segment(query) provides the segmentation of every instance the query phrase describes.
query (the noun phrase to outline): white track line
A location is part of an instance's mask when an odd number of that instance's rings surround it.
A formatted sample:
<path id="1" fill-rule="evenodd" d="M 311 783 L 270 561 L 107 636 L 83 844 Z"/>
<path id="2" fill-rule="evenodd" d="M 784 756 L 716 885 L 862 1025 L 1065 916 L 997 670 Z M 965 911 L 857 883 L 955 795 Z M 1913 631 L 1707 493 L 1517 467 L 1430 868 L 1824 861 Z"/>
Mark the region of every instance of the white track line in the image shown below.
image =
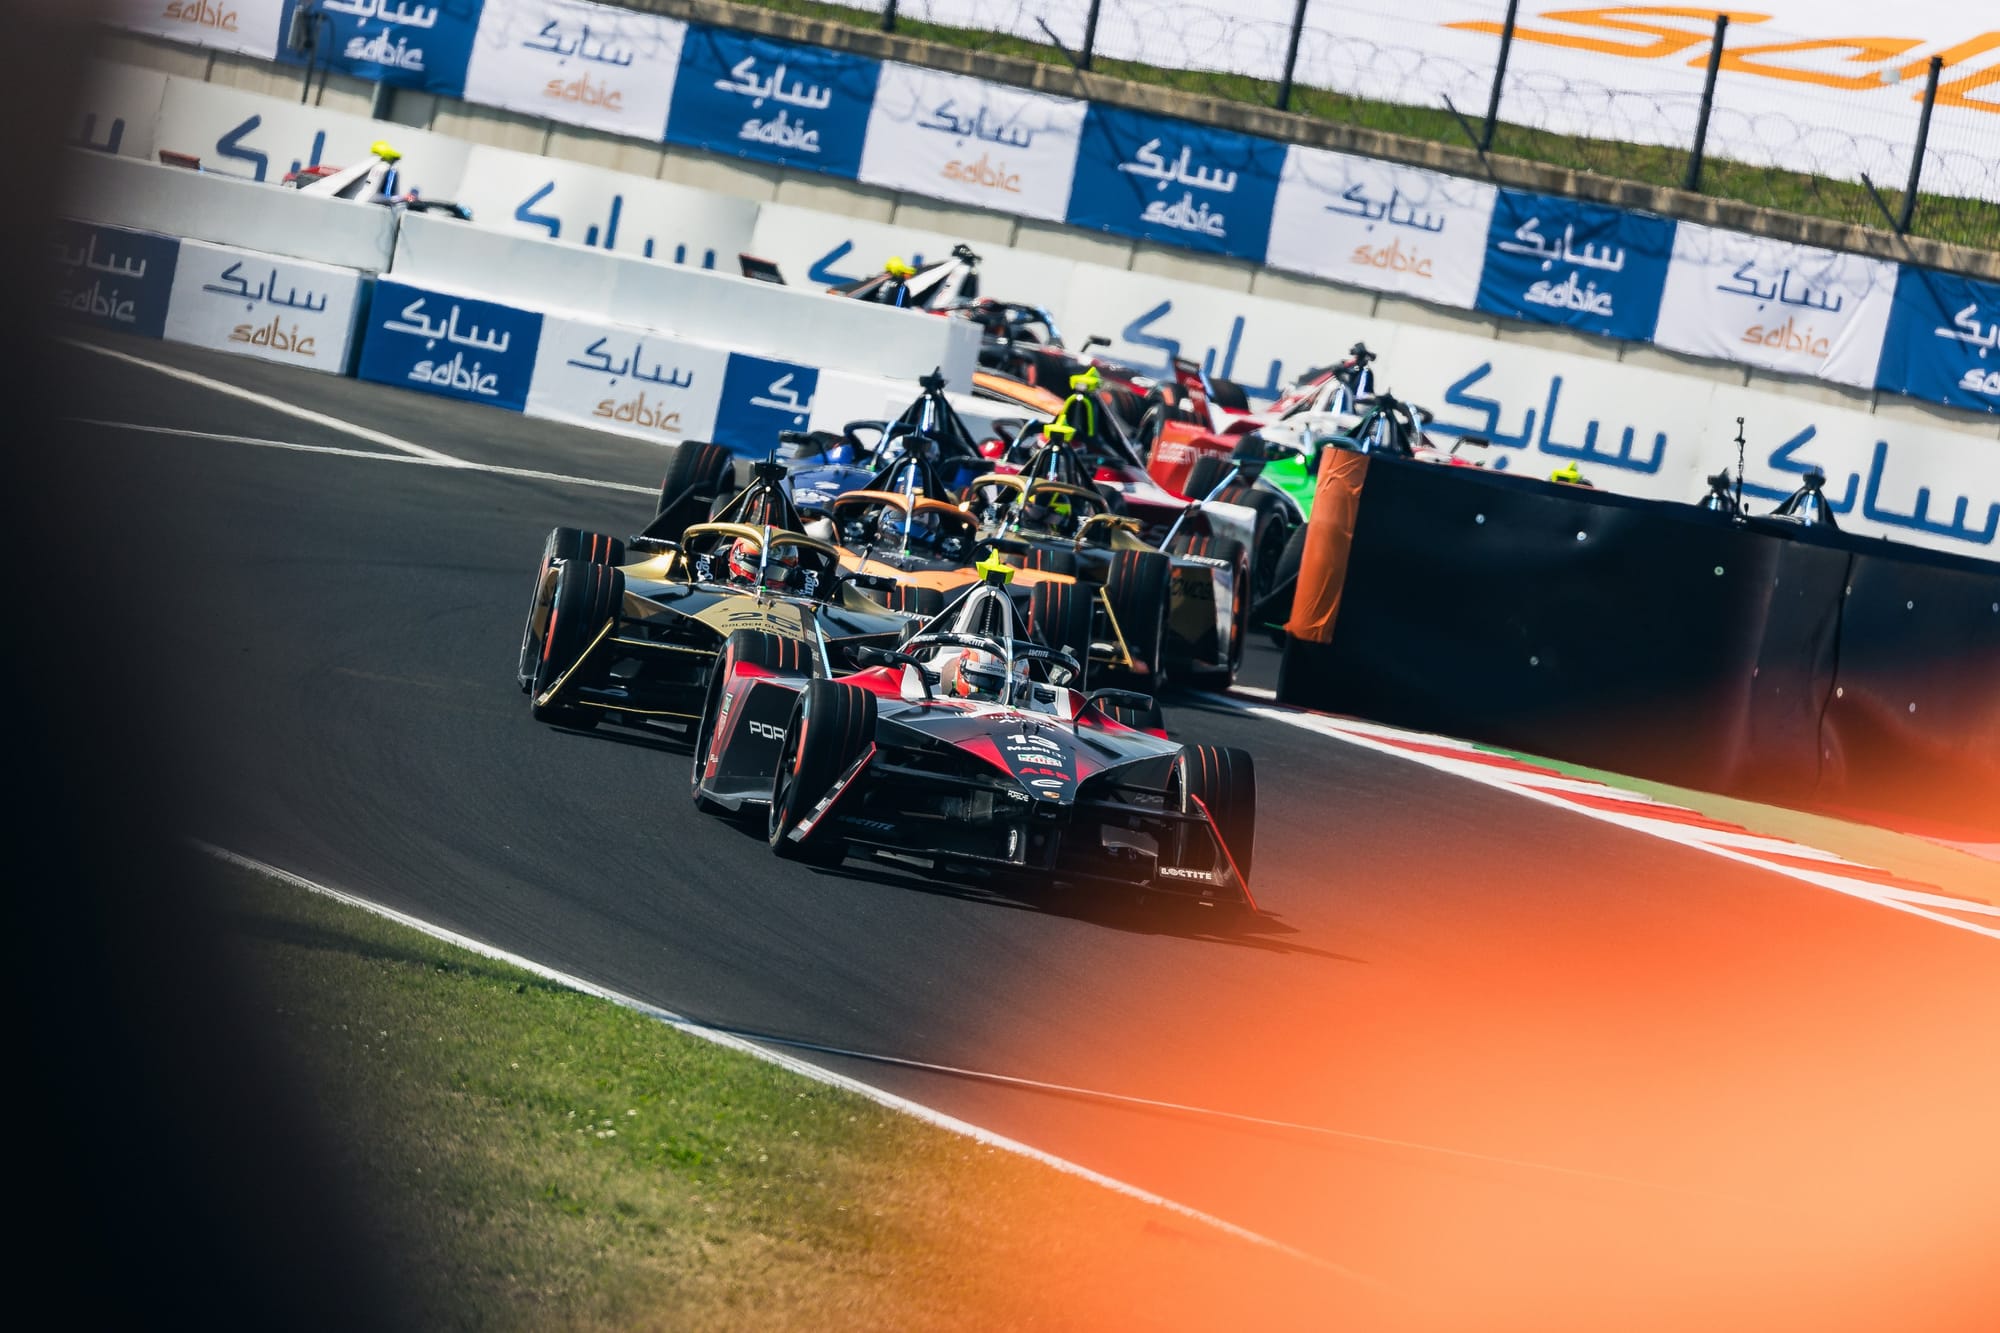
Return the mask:
<path id="1" fill-rule="evenodd" d="M 1673 813 L 1696 813 L 1649 796 L 1589 780 L 1529 773 L 1469 757 L 1491 754 L 1461 740 L 1215 694 L 1210 696 L 1237 711 L 1384 754 L 1619 827 L 1990 938 L 2000 939 L 2000 928 L 1967 917 L 2000 918 L 2000 906 L 1928 892 L 1919 887 L 1873 883 L 1867 876 L 1842 872 L 1876 870 L 1782 838 L 1748 835 L 1674 821 Z M 1569 797 L 1589 791 L 1630 804 L 1657 806 L 1663 816 L 1655 819 L 1635 811 L 1604 810 Z M 1825 867 L 1785 866 L 1753 854 L 1756 847 L 1820 863 Z M 1452 749 L 1467 758 L 1415 751 L 1401 741 Z"/>
<path id="2" fill-rule="evenodd" d="M 528 972 L 571 989 L 655 1019 L 689 1036 L 749 1055 L 819 1083 L 841 1089 L 979 1143 L 1013 1153 L 1232 1236 L 1373 1288 L 1381 1284 L 1334 1262 L 1300 1250 L 1237 1225 L 849 1077 L 529 960 L 352 894 L 325 886 L 283 869 L 197 840 L 194 845 L 206 854 L 231 865 L 334 900 L 414 930 L 432 938 Z"/>
<path id="3" fill-rule="evenodd" d="M 242 444 L 250 446 L 387 463 L 446 468 L 453 470 L 545 481 L 574 486 L 649 495 L 655 493 L 656 488 L 639 484 L 614 482 L 538 470 L 477 463 L 455 459 L 435 460 L 415 455 L 385 454 L 372 450 L 352 449 L 148 424 L 79 417 L 60 418 L 74 424 L 214 442 Z"/>
<path id="4" fill-rule="evenodd" d="M 74 348 L 136 366 L 301 420 L 443 466 L 464 466 L 462 460 L 380 431 L 319 413 L 224 381 L 71 337 L 62 337 L 60 341 Z"/>

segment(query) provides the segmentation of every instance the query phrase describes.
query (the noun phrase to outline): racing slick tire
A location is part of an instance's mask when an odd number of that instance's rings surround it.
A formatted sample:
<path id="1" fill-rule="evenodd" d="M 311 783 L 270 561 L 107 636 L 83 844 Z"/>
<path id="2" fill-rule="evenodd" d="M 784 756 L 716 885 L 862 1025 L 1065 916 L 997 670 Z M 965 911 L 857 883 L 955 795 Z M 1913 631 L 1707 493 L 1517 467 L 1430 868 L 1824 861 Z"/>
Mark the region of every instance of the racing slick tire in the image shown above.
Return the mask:
<path id="1" fill-rule="evenodd" d="M 1307 525 L 1301 523 L 1290 535 L 1274 570 L 1267 589 L 1252 607 L 1252 622 L 1264 626 L 1273 644 L 1282 650 L 1288 637 L 1284 627 L 1290 618 L 1307 535 Z"/>
<path id="2" fill-rule="evenodd" d="M 711 667 L 702 715 L 693 738 L 690 789 L 695 807 L 706 814 L 726 814 L 728 809 L 707 799 L 701 792 L 700 780 L 714 736 L 723 688 L 739 664 L 747 663 L 775 673 L 792 673 L 812 670 L 808 644 L 763 631 L 738 630 L 731 633 Z"/>
<path id="3" fill-rule="evenodd" d="M 1084 687 L 1088 671 L 1092 623 L 1091 589 L 1087 585 L 1049 580 L 1036 583 L 1028 590 L 1027 631 L 1049 647 L 1067 651 L 1075 657 L 1083 674 L 1070 684 L 1075 688 Z"/>
<path id="4" fill-rule="evenodd" d="M 1183 812 L 1194 813 L 1196 798 L 1205 805 L 1245 886 L 1251 884 L 1257 804 L 1254 765 L 1250 753 L 1239 748 L 1189 745 L 1184 748 L 1179 771 L 1179 795 Z"/>
<path id="5" fill-rule="evenodd" d="M 732 474 L 733 455 L 721 445 L 699 441 L 683 441 L 667 446 L 669 453 L 656 505 L 656 518 L 650 530 L 663 532 L 676 540 L 688 528 L 707 521 L 718 498 L 726 500 L 727 483 Z"/>
<path id="6" fill-rule="evenodd" d="M 1254 601 L 1268 596 L 1292 533 L 1291 516 L 1284 498 L 1269 488 L 1238 482 L 1233 484 L 1217 497 L 1218 501 L 1253 509 L 1257 515 L 1248 552 Z"/>
<path id="7" fill-rule="evenodd" d="M 1131 658 L 1146 669 L 1115 669 L 1107 682 L 1154 694 L 1166 683 L 1164 650 L 1170 597 L 1172 558 L 1162 551 L 1122 550 L 1113 552 L 1103 592 Z"/>
<path id="8" fill-rule="evenodd" d="M 1074 577 L 1079 573 L 1078 558 L 1073 550 L 1053 547 L 1031 546 L 1019 553 L 1018 562 L 1021 568 Z"/>
<path id="9" fill-rule="evenodd" d="M 845 843 L 824 830 L 809 844 L 794 843 L 787 835 L 801 822 L 873 740 L 877 713 L 874 696 L 857 686 L 822 678 L 809 681 L 792 714 L 775 776 L 767 829 L 768 842 L 779 857 L 830 867 L 845 859 Z"/>
<path id="10" fill-rule="evenodd" d="M 624 599 L 624 574 L 612 565 L 581 559 L 564 561 L 557 570 L 549 617 L 531 680 L 531 699 L 538 699 L 578 662 L 606 624 L 618 615 Z M 532 705 L 535 720 L 587 729 L 596 725 L 602 715 L 597 709 L 553 703 Z"/>
<path id="11" fill-rule="evenodd" d="M 947 600 L 943 590 L 902 584 L 896 584 L 877 590 L 876 595 L 887 609 L 929 619 L 944 609 Z"/>
<path id="12" fill-rule="evenodd" d="M 552 567 L 559 561 L 584 559 L 615 566 L 625 564 L 626 554 L 624 542 L 612 536 L 559 526 L 550 532 L 535 578 L 517 666 L 517 682 L 523 692 L 531 692 L 535 665 L 541 650 L 545 621 L 541 613 L 545 610 L 543 594 Z"/>
<path id="13" fill-rule="evenodd" d="M 1194 461 L 1185 480 L 1183 493 L 1187 498 L 1197 501 L 1204 501 L 1228 472 L 1231 465 L 1228 460 L 1211 455 L 1202 455 Z"/>
<path id="14" fill-rule="evenodd" d="M 1231 614 L 1231 642 L 1223 661 L 1200 664 L 1186 659 L 1175 659 L 1176 671 L 1186 670 L 1192 683 L 1200 687 L 1222 691 L 1233 685 L 1242 664 L 1247 637 L 1251 627 L 1252 577 L 1249 555 L 1241 543 L 1231 538 L 1220 538 L 1207 534 L 1194 534 L 1174 542 L 1177 553 L 1230 562 L 1234 572 Z"/>

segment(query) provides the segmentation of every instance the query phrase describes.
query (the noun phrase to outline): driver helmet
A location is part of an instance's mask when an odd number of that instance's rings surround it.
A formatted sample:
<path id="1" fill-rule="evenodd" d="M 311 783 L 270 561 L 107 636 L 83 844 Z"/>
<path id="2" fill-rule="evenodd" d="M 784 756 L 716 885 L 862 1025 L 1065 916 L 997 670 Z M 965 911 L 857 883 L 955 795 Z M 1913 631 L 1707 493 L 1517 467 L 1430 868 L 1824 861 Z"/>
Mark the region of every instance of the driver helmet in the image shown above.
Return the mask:
<path id="1" fill-rule="evenodd" d="M 939 667 L 940 687 L 949 697 L 980 702 L 998 702 L 1005 692 L 1006 672 L 1004 661 L 999 655 L 983 649 L 963 648 L 951 650 L 952 656 Z M 1027 681 L 1027 663 L 1018 660 L 1014 665 L 1014 677 L 1017 682 Z"/>
<path id="2" fill-rule="evenodd" d="M 940 519 L 935 512 L 909 512 L 899 507 L 885 504 L 882 508 L 880 531 L 887 537 L 898 541 L 907 536 L 912 545 L 927 545 L 936 541 Z"/>
<path id="3" fill-rule="evenodd" d="M 731 578 L 746 585 L 757 585 L 760 555 L 758 544 L 750 539 L 739 537 L 731 544 L 727 562 Z M 801 561 L 796 546 L 774 546 L 765 562 L 764 577 L 766 583 L 776 586 L 789 586 Z"/>

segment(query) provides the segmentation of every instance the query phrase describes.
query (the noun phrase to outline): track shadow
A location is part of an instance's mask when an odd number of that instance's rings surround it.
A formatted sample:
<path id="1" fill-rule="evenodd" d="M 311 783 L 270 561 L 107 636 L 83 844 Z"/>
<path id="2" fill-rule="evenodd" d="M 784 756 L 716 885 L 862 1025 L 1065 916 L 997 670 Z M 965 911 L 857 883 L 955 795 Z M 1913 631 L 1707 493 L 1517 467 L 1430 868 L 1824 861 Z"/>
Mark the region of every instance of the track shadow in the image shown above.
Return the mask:
<path id="1" fill-rule="evenodd" d="M 601 724 L 595 727 L 577 727 L 556 723 L 549 725 L 558 732 L 663 753 L 686 757 L 692 754 L 692 731 L 685 736 L 679 736 L 664 730 L 639 729 Z"/>

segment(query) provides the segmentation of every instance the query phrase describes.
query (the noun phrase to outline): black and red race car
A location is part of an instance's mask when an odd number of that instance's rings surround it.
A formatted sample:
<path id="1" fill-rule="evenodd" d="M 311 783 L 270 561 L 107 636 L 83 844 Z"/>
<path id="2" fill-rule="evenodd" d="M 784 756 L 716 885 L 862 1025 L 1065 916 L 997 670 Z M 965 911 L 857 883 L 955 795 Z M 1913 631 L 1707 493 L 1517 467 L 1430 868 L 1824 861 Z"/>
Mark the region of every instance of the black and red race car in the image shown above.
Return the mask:
<path id="1" fill-rule="evenodd" d="M 978 875 L 1019 890 L 1060 883 L 1122 886 L 1231 914 L 1256 911 L 1250 888 L 1256 809 L 1254 768 L 1243 750 L 1181 744 L 1116 722 L 1106 706 L 1147 707 L 1151 700 L 1121 691 L 1069 689 L 1082 670 L 1072 655 L 1027 638 L 1004 588 L 991 581 L 973 585 L 895 649 L 863 649 L 864 669 L 835 679 L 817 672 L 813 654 L 751 630 L 731 635 L 713 678 L 694 748 L 692 791 L 696 806 L 713 813 L 763 814 L 770 846 L 782 857 L 828 866 L 855 855 L 921 863 L 936 873 Z"/>

